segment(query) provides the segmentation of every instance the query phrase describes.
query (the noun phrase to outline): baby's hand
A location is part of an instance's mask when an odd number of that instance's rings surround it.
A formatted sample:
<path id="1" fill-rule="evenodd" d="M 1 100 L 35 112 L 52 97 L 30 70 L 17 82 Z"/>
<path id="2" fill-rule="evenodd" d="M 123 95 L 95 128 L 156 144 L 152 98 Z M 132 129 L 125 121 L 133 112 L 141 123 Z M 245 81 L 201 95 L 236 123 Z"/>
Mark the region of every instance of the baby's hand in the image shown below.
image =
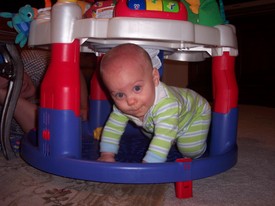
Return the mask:
<path id="1" fill-rule="evenodd" d="M 114 159 L 115 155 L 116 154 L 107 152 L 102 152 L 99 158 L 98 157 L 98 161 L 111 162 L 115 162 L 115 157 Z"/>

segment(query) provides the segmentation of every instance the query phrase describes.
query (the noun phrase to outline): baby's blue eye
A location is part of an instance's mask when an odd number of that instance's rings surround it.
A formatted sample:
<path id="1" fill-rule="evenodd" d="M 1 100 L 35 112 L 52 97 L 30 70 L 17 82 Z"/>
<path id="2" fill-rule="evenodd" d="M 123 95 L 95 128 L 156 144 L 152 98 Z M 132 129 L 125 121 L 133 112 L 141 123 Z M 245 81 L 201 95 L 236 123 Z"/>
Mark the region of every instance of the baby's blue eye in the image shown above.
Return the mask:
<path id="1" fill-rule="evenodd" d="M 136 92 L 140 92 L 141 90 L 141 86 L 134 86 L 133 90 Z"/>
<path id="2" fill-rule="evenodd" d="M 116 98 L 121 99 L 125 96 L 124 95 L 123 93 L 116 93 L 115 96 Z"/>

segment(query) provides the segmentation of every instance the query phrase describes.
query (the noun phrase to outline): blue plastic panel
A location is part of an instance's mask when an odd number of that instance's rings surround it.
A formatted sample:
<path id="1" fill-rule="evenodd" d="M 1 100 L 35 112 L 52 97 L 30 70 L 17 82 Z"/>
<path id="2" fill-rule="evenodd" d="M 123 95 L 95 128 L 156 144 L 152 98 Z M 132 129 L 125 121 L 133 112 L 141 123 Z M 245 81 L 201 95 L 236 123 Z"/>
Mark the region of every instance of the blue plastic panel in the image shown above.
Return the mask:
<path id="1" fill-rule="evenodd" d="M 205 178 L 226 171 L 235 165 L 237 161 L 237 148 L 236 144 L 232 145 L 229 150 L 221 154 L 215 155 L 207 152 L 204 157 L 194 160 L 190 163 L 173 162 L 173 158 L 179 158 L 177 151 L 173 151 L 170 158 L 172 162 L 160 163 L 152 163 L 148 164 L 136 163 L 128 163 L 128 160 L 123 158 L 123 156 L 132 157 L 126 152 L 132 152 L 134 157 L 139 156 L 134 152 L 130 151 L 131 146 L 128 145 L 129 136 L 137 139 L 132 135 L 136 135 L 143 141 L 142 133 L 137 132 L 136 128 L 129 126 L 126 133 L 126 137 L 124 137 L 122 149 L 118 155 L 119 161 L 126 161 L 124 162 L 108 163 L 95 161 L 98 155 L 98 141 L 96 141 L 86 132 L 90 126 L 83 122 L 82 153 L 82 158 L 74 158 L 64 155 L 46 155 L 41 151 L 40 152 L 37 142 L 37 135 L 35 131 L 30 132 L 28 136 L 23 139 L 21 153 L 22 157 L 31 165 L 41 170 L 58 175 L 73 178 L 94 181 L 116 183 L 156 183 L 177 182 Z M 226 114 L 224 118 L 232 118 L 232 114 Z M 190 170 L 184 171 L 188 163 Z M 233 117 L 236 118 L 236 111 L 233 111 Z M 220 131 L 226 131 L 222 127 Z M 146 146 L 142 149 L 146 151 Z M 144 142 L 145 146 L 148 143 Z"/>

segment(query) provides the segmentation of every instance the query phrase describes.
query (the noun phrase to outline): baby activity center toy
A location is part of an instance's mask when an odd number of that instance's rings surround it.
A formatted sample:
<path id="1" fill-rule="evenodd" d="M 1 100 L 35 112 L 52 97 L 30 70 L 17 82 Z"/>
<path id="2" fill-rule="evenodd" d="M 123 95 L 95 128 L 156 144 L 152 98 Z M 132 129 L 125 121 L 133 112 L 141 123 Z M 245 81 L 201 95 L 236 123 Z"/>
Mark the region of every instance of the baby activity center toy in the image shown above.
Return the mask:
<path id="1" fill-rule="evenodd" d="M 176 197 L 183 198 L 192 197 L 192 181 L 215 175 L 228 170 L 237 163 L 237 146 L 236 142 L 238 113 L 238 89 L 234 69 L 235 59 L 238 54 L 235 26 L 228 24 L 204 25 L 199 23 L 211 21 L 203 21 L 199 15 L 200 9 L 198 7 L 197 23 L 189 21 L 190 15 L 195 16 L 196 11 L 189 8 L 187 3 L 171 0 L 118 0 L 111 11 L 113 15 L 103 18 L 84 18 L 81 8 L 72 0 L 62 1 L 57 2 L 51 9 L 41 13 L 31 24 L 28 45 L 34 47 L 51 47 L 51 62 L 42 83 L 39 109 L 38 114 L 38 129 L 31 131 L 21 142 L 21 155 L 24 160 L 34 167 L 46 172 L 66 177 L 98 182 L 138 184 L 153 183 L 176 183 Z M 140 159 L 146 149 L 147 139 L 134 126 L 129 125 L 122 139 L 121 146 L 116 163 L 109 163 L 96 161 L 98 154 L 98 137 L 111 109 L 111 104 L 102 87 L 96 71 L 91 79 L 89 103 L 89 121 L 80 121 L 80 101 L 79 56 L 80 52 L 93 52 L 99 57 L 114 46 L 124 43 L 134 43 L 146 48 L 161 50 L 162 58 L 177 61 L 202 61 L 206 58 L 212 58 L 212 79 L 213 93 L 212 120 L 209 135 L 208 149 L 202 158 L 194 159 L 182 158 L 175 148 L 171 149 L 167 163 L 161 163 L 141 164 Z M 133 138 L 138 141 L 133 144 L 129 143 Z M 144 149 L 135 149 L 136 144 L 140 148 Z"/>

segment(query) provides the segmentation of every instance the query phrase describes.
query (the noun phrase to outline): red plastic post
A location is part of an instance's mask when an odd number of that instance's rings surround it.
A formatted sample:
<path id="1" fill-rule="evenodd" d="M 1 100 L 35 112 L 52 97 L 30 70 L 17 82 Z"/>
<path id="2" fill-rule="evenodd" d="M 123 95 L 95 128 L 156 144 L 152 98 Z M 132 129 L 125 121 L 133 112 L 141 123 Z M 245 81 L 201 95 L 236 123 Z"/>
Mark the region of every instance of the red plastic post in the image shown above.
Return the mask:
<path id="1" fill-rule="evenodd" d="M 93 100 L 106 100 L 109 98 L 106 96 L 106 92 L 104 88 L 103 84 L 100 80 L 99 71 L 101 59 L 102 59 L 103 55 L 99 57 L 97 57 L 97 67 L 91 79 L 90 86 L 90 99 Z"/>
<path id="2" fill-rule="evenodd" d="M 176 196 L 177 198 L 184 199 L 193 197 L 192 179 L 188 181 L 180 182 L 176 182 L 175 184 L 175 188 Z M 185 172 L 188 176 L 189 174 L 191 179 L 191 165 L 192 159 L 188 158 L 179 158 L 181 159 L 177 159 L 176 162 L 183 162 L 185 163 L 183 168 L 183 172 Z"/>
<path id="3" fill-rule="evenodd" d="M 79 65 L 80 45 L 79 40 L 75 40 L 71 43 L 53 43 L 52 46 L 51 61 L 48 69 L 42 83 L 41 88 L 41 102 L 40 100 L 41 107 L 46 108 L 62 110 L 70 110 L 74 111 L 75 115 L 78 116 L 80 115 L 80 82 L 79 71 L 80 73 Z"/>
<path id="4" fill-rule="evenodd" d="M 224 114 L 229 112 L 232 108 L 236 108 L 238 103 L 238 88 L 235 75 L 235 57 L 229 55 L 229 52 L 223 52 L 225 53 L 221 56 L 217 56 L 213 57 L 212 64 L 212 70 L 213 92 L 214 104 L 213 111 L 215 112 L 224 113 Z"/>

